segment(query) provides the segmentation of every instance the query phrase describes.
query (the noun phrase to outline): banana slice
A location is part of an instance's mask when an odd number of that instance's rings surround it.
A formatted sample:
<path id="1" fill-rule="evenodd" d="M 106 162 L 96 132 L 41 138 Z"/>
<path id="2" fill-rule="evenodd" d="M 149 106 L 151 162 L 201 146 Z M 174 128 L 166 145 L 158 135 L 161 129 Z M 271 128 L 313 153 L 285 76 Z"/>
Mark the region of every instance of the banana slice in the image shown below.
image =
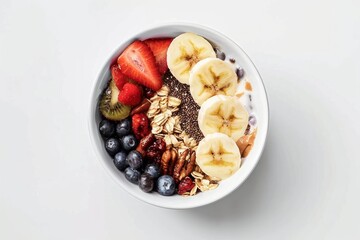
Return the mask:
<path id="1" fill-rule="evenodd" d="M 248 124 L 249 115 L 247 111 L 240 101 L 235 97 L 231 96 L 217 95 L 206 100 L 202 105 L 199 111 L 198 117 L 198 121 L 199 127 L 202 132 L 205 136 L 212 133 L 218 132 L 223 133 L 230 137 L 235 141 L 236 141 L 243 136 Z"/>
<path id="2" fill-rule="evenodd" d="M 200 142 L 196 151 L 196 161 L 199 166 L 203 172 L 212 177 L 216 177 L 221 179 L 225 179 L 229 177 L 233 174 L 240 168 L 241 162 L 241 155 L 239 149 L 236 144 L 231 138 L 224 134 L 220 133 L 214 133 L 208 135 Z"/>
<path id="3" fill-rule="evenodd" d="M 208 58 L 198 62 L 192 70 L 190 76 L 189 80 L 190 86 L 190 92 L 193 98 L 197 104 L 201 106 L 204 101 L 213 96 L 219 94 L 232 96 L 235 94 L 237 87 L 237 76 L 230 63 L 221 60 L 216 58 Z"/>
<path id="4" fill-rule="evenodd" d="M 171 72 L 174 76 L 179 81 L 184 84 L 189 84 L 189 77 L 190 71 L 194 66 L 198 62 L 203 59 L 210 57 L 216 57 L 216 53 L 211 45 L 207 40 L 200 36 L 193 33 L 183 33 L 175 38 L 171 43 L 167 51 L 167 64 Z"/>

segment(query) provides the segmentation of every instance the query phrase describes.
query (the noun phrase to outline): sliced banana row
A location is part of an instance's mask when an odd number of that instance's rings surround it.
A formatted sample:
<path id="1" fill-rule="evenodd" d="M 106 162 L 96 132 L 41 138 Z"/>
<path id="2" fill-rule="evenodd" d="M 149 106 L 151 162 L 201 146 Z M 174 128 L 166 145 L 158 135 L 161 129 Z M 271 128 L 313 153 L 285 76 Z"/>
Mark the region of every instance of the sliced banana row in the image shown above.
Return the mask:
<path id="1" fill-rule="evenodd" d="M 239 100 L 234 96 L 237 89 L 237 76 L 231 64 L 222 60 L 216 58 L 215 52 L 212 46 L 207 40 L 202 37 L 192 33 L 184 33 L 175 38 L 170 45 L 167 54 L 167 60 L 168 66 L 172 74 L 182 83 L 190 84 L 190 92 L 195 102 L 201 106 L 198 117 L 198 122 L 200 129 L 205 137 L 199 144 L 196 153 L 196 160 L 201 169 L 208 175 L 222 179 L 226 179 L 239 169 L 241 162 L 241 155 L 236 142 L 244 133 L 248 124 L 248 113 Z"/>

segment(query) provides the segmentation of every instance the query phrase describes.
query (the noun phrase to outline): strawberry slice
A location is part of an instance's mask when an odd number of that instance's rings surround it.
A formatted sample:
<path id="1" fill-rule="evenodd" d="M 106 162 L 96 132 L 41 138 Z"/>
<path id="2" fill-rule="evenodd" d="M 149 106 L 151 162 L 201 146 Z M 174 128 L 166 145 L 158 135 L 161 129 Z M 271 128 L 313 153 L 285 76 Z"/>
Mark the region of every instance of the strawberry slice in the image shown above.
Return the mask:
<path id="1" fill-rule="evenodd" d="M 126 48 L 122 54 L 119 57 L 117 61 L 121 69 L 121 72 L 128 77 L 142 85 L 150 88 L 155 91 L 159 90 L 162 86 L 162 81 L 161 76 L 158 70 L 156 65 L 155 58 L 149 47 L 142 41 L 136 40 Z"/>
<path id="2" fill-rule="evenodd" d="M 155 38 L 151 39 L 148 39 L 144 41 L 150 48 L 153 53 L 155 57 L 156 61 L 159 71 L 162 75 L 166 72 L 168 68 L 167 63 L 167 51 L 169 46 L 173 39 L 171 38 Z"/>
<path id="3" fill-rule="evenodd" d="M 123 74 L 118 66 L 118 64 L 115 64 L 111 66 L 111 72 L 112 78 L 114 81 L 116 86 L 120 91 L 127 82 L 127 77 Z"/>

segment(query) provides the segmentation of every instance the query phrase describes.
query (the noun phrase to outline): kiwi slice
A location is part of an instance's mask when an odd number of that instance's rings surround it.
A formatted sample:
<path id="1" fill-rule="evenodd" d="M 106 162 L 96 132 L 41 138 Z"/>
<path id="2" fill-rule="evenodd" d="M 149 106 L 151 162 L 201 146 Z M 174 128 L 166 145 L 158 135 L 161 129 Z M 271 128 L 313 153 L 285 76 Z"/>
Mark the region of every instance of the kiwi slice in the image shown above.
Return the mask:
<path id="1" fill-rule="evenodd" d="M 100 111 L 105 118 L 107 119 L 116 121 L 124 119 L 129 116 L 131 110 L 131 106 L 122 105 L 122 104 L 118 102 L 118 97 L 119 91 L 115 84 L 113 80 L 111 80 L 109 84 L 109 85 L 104 92 L 100 101 L 99 107 Z"/>

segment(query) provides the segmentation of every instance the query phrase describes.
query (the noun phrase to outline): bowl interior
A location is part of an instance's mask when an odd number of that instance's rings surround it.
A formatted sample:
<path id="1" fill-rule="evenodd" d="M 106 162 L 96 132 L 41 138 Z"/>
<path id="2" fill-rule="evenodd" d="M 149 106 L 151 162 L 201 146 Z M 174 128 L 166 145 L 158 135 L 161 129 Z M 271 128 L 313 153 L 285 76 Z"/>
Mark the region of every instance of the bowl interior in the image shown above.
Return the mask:
<path id="1" fill-rule="evenodd" d="M 217 200 L 225 196 L 240 186 L 253 170 L 257 163 L 263 150 L 266 138 L 268 126 L 268 105 L 267 98 L 263 83 L 259 74 L 250 59 L 241 48 L 232 41 L 223 35 L 213 30 L 200 26 L 180 24 L 174 25 L 166 25 L 153 28 L 142 32 L 136 35 L 132 38 L 122 43 L 116 51 L 115 50 L 102 69 L 94 86 L 91 97 L 89 127 L 90 136 L 98 158 L 107 171 L 115 180 L 119 185 L 133 196 L 146 202 L 157 206 L 176 209 L 182 209 L 196 207 L 208 204 Z M 174 37 L 184 32 L 194 32 L 208 39 L 211 43 L 220 47 L 223 52 L 235 59 L 240 66 L 244 68 L 247 77 L 251 83 L 253 88 L 253 103 L 256 109 L 258 131 L 254 146 L 249 155 L 243 162 L 241 168 L 231 177 L 221 182 L 217 189 L 209 191 L 190 197 L 184 197 L 177 195 L 169 197 L 165 197 L 155 193 L 150 194 L 142 192 L 139 187 L 128 182 L 122 173 L 117 170 L 104 148 L 102 139 L 98 131 L 98 125 L 101 119 L 97 108 L 98 101 L 104 88 L 105 88 L 110 77 L 110 65 L 116 60 L 119 55 L 130 43 L 136 39 L 144 39 L 156 37 Z"/>

